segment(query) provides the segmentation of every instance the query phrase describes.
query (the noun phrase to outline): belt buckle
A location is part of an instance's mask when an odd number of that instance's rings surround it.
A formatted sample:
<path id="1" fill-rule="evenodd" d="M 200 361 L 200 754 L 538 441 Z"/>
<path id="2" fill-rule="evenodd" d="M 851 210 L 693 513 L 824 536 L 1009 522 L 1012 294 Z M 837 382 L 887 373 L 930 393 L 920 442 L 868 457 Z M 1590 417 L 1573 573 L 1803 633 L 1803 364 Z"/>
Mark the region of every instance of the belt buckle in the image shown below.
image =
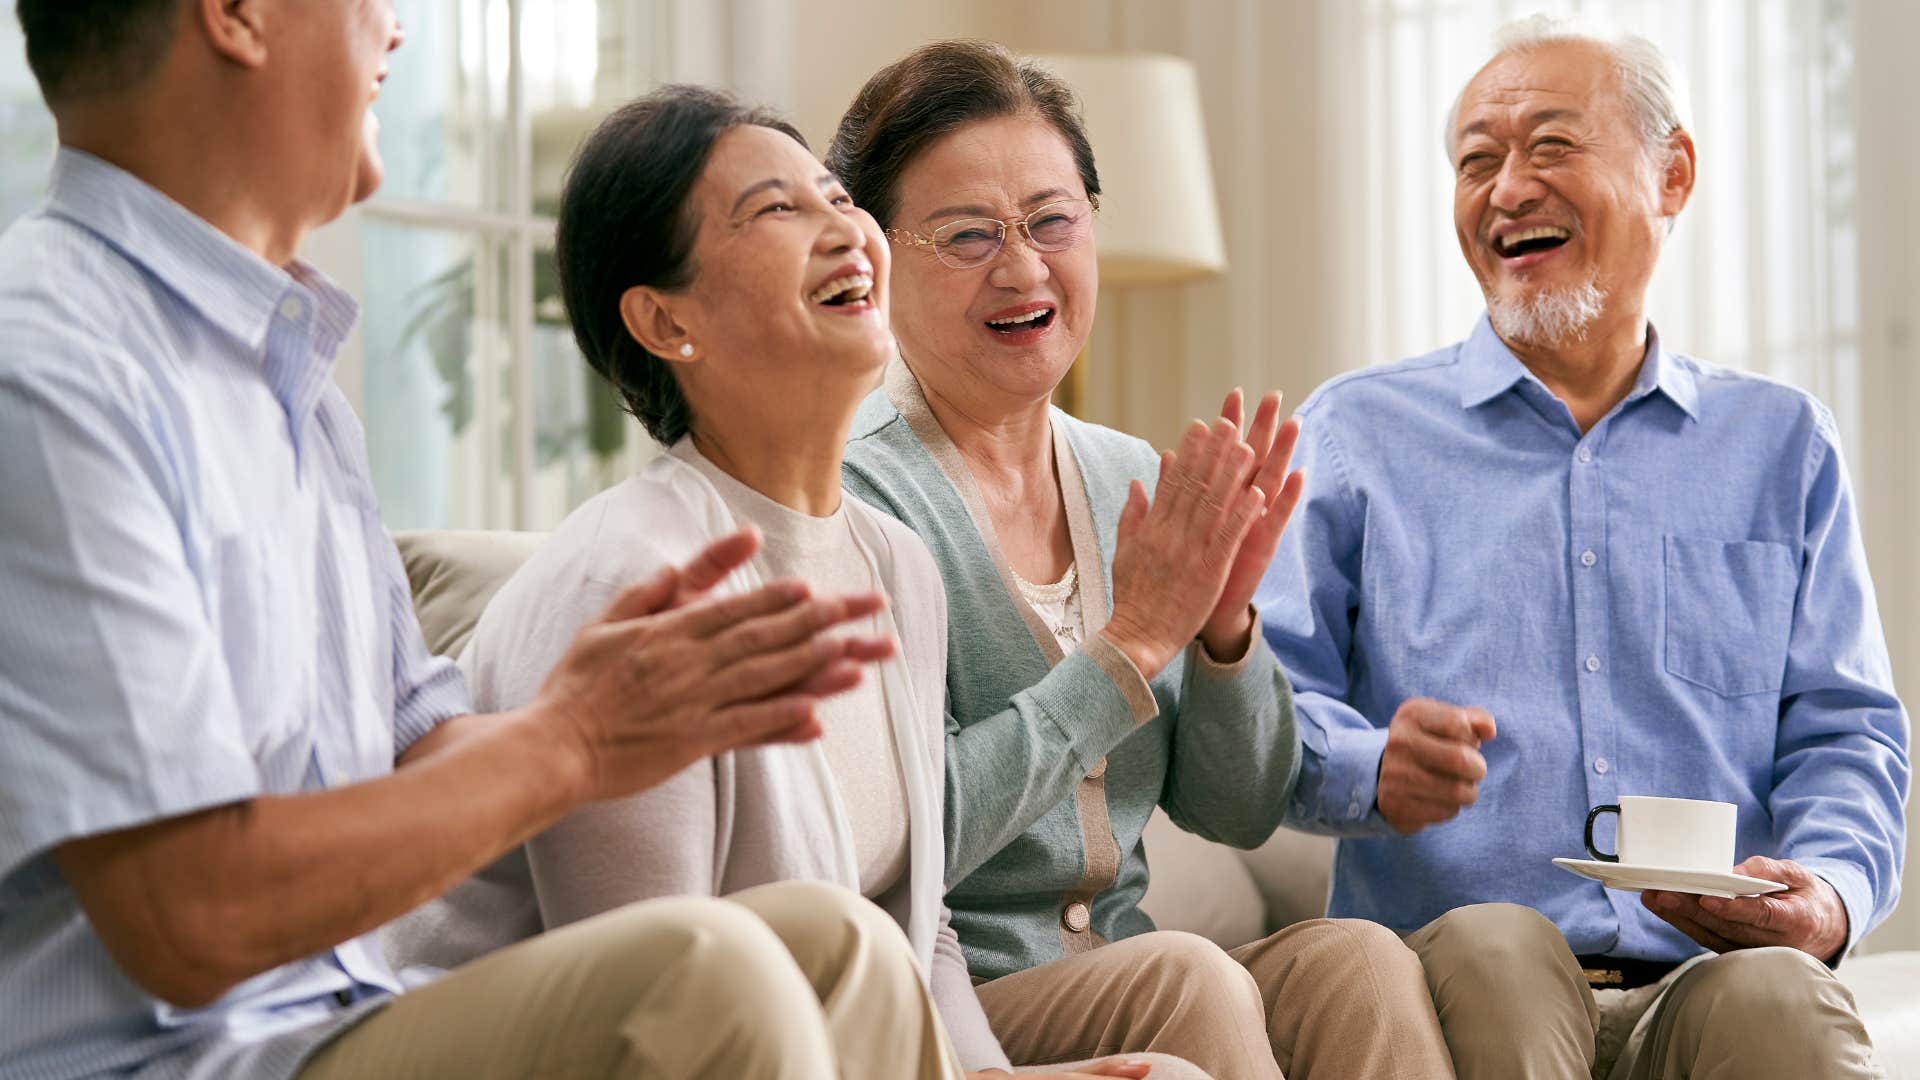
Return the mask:
<path id="1" fill-rule="evenodd" d="M 1582 974 L 1590 987 L 1618 987 L 1625 983 L 1625 972 L 1615 969 L 1593 968 L 1582 968 Z"/>

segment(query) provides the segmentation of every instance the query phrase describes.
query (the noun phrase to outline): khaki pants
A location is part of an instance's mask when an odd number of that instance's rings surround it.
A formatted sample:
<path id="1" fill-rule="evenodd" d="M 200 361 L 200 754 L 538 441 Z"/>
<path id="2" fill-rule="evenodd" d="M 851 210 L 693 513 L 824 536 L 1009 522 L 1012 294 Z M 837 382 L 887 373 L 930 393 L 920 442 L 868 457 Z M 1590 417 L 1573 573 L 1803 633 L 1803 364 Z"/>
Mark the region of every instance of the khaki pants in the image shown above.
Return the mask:
<path id="1" fill-rule="evenodd" d="M 1796 949 L 1758 948 L 1696 958 L 1655 985 L 1636 989 L 1590 991 L 1564 938 L 1549 920 L 1531 909 L 1511 904 L 1488 904 L 1456 909 L 1406 938 L 1425 966 L 1432 995 L 1461 1080 L 1770 1080 L 1841 1080 L 1880 1076 L 1851 994 L 1824 965 Z"/>
<path id="2" fill-rule="evenodd" d="M 958 1080 L 960 1073 L 905 941 L 892 919 L 854 894 L 822 884 L 786 882 L 744 892 L 727 899 L 679 898 L 642 902 L 535 938 L 481 959 L 392 1002 L 321 1050 L 299 1075 L 301 1080 L 427 1080 L 431 1078 L 646 1078 L 650 1080 Z"/>
<path id="3" fill-rule="evenodd" d="M 1216 1080 L 1396 1080 L 1444 1080 L 1454 1074 L 1417 958 L 1389 930 L 1363 921 L 1322 919 L 1295 925 L 1229 954 L 1195 934 L 1155 931 L 983 984 L 977 989 L 991 1025 L 1012 1060 L 1025 1066 L 1152 1052 L 1184 1059 Z M 1182 1072 L 1156 1067 L 1152 1078 L 1171 1080 Z"/>

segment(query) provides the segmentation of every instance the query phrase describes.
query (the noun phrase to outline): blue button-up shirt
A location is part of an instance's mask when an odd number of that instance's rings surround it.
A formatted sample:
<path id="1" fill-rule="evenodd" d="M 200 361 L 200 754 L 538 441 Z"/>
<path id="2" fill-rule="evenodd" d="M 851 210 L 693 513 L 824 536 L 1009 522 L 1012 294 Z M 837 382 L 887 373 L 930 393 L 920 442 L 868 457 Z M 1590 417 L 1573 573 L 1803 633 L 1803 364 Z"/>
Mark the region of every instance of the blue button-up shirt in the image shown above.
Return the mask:
<path id="1" fill-rule="evenodd" d="M 377 514 L 357 419 L 330 379 L 331 360 L 357 314 L 351 301 L 306 267 L 274 268 L 135 178 L 91 156 L 61 151 L 46 206 L 0 235 L 0 806 L 0 1077 L 288 1077 L 314 1045 L 399 989 L 373 935 L 253 978 L 207 1009 L 175 1009 L 140 990 L 113 963 L 49 854 L 60 843 L 259 796 L 334 787 L 390 772 L 397 752 L 467 704 L 456 668 L 427 654 L 411 610 L 404 571 Z"/>
<path id="2" fill-rule="evenodd" d="M 1738 806 L 1737 857 L 1761 854 L 1797 859 L 1837 888 L 1857 940 L 1895 907 L 1904 850 L 1903 803 L 1909 780 L 1908 719 L 1896 698 L 1846 472 L 1829 411 L 1797 389 L 1666 352 L 1654 332 L 1631 394 L 1583 435 L 1566 406 L 1522 365 L 1483 319 L 1468 341 L 1406 362 L 1354 372 L 1324 385 L 1300 409 L 1309 492 L 1258 595 L 1270 643 L 1292 676 L 1306 757 L 1290 816 L 1299 825 L 1339 836 L 1330 910 L 1411 931 L 1454 907 L 1493 900 L 1527 904 L 1554 920 L 1576 952 L 1675 961 L 1700 949 L 1625 894 L 1551 866 L 1552 857 L 1585 857 L 1581 832 L 1588 809 L 1633 794 L 1725 800 Z M 1392 834 L 1373 805 L 1380 757 L 1394 711 L 1413 696 L 1488 708 L 1498 723 L 1478 804 L 1409 838 Z"/>

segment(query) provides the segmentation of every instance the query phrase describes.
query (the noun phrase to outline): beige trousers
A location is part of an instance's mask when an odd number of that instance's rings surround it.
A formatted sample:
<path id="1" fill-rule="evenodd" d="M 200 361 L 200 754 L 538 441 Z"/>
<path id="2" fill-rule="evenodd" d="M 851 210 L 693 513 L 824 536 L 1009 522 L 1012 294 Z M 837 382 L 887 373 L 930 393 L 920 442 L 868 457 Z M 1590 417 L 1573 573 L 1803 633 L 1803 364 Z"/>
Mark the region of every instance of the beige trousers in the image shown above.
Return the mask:
<path id="1" fill-rule="evenodd" d="M 960 1073 L 904 938 L 891 918 L 851 892 L 816 883 L 786 882 L 743 892 L 727 899 L 679 898 L 642 902 L 531 939 L 466 966 L 399 998 L 321 1050 L 299 1075 L 301 1080 L 427 1080 L 431 1078 L 646 1078 L 650 1080 L 958 1080 Z"/>
<path id="2" fill-rule="evenodd" d="M 1485 904 L 1454 910 L 1406 938 L 1408 945 L 1420 956 L 1460 1080 L 1788 1080 L 1880 1077 L 1852 996 L 1824 965 L 1797 949 L 1759 948 L 1697 958 L 1654 985 L 1633 990 L 1590 991 L 1564 938 L 1550 921 L 1532 909 L 1510 904 Z"/>
<path id="3" fill-rule="evenodd" d="M 1030 1066 L 1155 1051 L 1182 1059 L 1217 1080 L 1444 1080 L 1454 1075 L 1418 960 L 1394 934 L 1370 922 L 1321 919 L 1298 924 L 1229 954 L 1198 935 L 1162 931 L 1133 937 L 983 984 L 977 989 L 990 1023 L 1013 1062 Z M 1156 1067 L 1153 1080 L 1183 1075 Z"/>

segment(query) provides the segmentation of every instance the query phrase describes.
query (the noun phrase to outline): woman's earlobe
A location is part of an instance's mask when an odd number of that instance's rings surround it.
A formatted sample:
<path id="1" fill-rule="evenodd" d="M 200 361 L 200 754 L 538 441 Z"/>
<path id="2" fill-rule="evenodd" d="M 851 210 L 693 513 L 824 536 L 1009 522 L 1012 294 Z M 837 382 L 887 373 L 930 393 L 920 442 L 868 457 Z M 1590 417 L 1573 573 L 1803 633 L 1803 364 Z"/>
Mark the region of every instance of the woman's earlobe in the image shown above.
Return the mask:
<path id="1" fill-rule="evenodd" d="M 671 361 L 691 360 L 697 351 L 686 328 L 679 325 L 654 288 L 637 286 L 627 290 L 621 297 L 620 308 L 623 323 L 629 335 L 652 355 Z"/>

